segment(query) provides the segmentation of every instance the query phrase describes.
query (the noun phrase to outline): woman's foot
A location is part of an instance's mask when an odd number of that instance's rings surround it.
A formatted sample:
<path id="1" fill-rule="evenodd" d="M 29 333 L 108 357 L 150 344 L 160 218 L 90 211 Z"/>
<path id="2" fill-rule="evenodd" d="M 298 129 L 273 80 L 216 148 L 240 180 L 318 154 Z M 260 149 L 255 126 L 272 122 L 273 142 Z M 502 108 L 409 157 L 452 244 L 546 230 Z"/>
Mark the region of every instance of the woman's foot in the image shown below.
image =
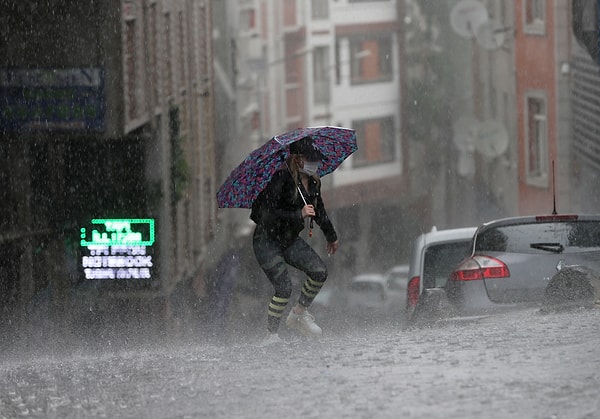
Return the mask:
<path id="1" fill-rule="evenodd" d="M 289 314 L 286 320 L 286 325 L 292 329 L 297 330 L 305 336 L 310 337 L 314 337 L 322 335 L 322 329 L 315 323 L 315 319 L 313 315 L 308 312 L 308 310 L 304 309 L 301 314 L 297 314 L 293 308 Z"/>

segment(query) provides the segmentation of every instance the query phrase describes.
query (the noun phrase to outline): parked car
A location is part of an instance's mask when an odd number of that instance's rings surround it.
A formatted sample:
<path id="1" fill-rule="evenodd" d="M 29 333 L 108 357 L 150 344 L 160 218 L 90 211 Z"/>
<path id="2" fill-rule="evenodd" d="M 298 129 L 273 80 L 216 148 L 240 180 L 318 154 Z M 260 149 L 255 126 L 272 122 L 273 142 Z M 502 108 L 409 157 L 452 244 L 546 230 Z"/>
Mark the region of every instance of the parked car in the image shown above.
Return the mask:
<path id="1" fill-rule="evenodd" d="M 402 313 L 402 308 L 400 296 L 395 293 L 390 291 L 387 285 L 386 275 L 378 273 L 365 273 L 353 277 L 347 288 L 346 295 L 348 314 L 355 318 L 366 321 L 398 320 Z"/>
<path id="2" fill-rule="evenodd" d="M 407 287 L 406 319 L 409 325 L 429 316 L 431 311 L 437 312 L 444 300 L 436 298 L 446 284 L 448 278 L 455 267 L 466 257 L 471 253 L 471 242 L 477 227 L 470 227 L 438 230 L 434 226 L 430 232 L 422 234 L 414 241 L 409 268 L 409 281 Z"/>
<path id="3" fill-rule="evenodd" d="M 394 266 L 386 271 L 385 276 L 387 286 L 389 293 L 393 295 L 395 299 L 397 299 L 403 312 L 406 308 L 406 293 L 409 277 L 409 264 L 401 265 Z"/>
<path id="4" fill-rule="evenodd" d="M 591 304 L 600 297 L 600 215 L 545 215 L 508 218 L 489 222 L 480 226 L 474 235 L 470 256 L 461 262 L 452 273 L 445 289 L 446 296 L 459 315 L 473 315 L 492 312 L 520 306 L 540 306 L 562 304 Z"/>

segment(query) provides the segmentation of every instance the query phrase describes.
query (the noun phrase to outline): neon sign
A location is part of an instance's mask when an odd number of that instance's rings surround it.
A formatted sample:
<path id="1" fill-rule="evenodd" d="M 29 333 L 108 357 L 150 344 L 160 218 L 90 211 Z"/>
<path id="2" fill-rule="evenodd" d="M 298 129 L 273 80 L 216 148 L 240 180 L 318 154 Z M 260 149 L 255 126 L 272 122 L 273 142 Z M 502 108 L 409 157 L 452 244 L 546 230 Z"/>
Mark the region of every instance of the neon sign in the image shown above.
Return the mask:
<path id="1" fill-rule="evenodd" d="M 82 249 L 82 258 L 81 262 L 86 279 L 151 279 L 153 264 L 153 247 L 155 240 L 155 226 L 154 219 L 92 219 L 88 228 L 84 227 L 80 228 L 80 245 Z"/>

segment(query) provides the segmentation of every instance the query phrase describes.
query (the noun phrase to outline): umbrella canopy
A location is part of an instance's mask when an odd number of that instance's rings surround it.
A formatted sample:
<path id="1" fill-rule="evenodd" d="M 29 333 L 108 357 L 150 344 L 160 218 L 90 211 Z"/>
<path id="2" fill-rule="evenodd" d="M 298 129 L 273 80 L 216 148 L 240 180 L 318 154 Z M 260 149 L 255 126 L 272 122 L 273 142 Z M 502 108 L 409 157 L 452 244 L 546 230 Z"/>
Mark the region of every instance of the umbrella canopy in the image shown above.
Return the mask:
<path id="1" fill-rule="evenodd" d="M 274 174 L 285 167 L 285 161 L 289 154 L 289 145 L 305 137 L 310 137 L 318 149 L 324 156 L 319 166 L 318 176 L 323 176 L 332 172 L 349 156 L 357 149 L 356 135 L 354 130 L 340 127 L 324 126 L 299 128 L 274 137 L 260 147 L 251 152 L 229 175 L 216 194 L 219 207 L 224 208 L 250 208 L 261 191 L 265 189 Z"/>

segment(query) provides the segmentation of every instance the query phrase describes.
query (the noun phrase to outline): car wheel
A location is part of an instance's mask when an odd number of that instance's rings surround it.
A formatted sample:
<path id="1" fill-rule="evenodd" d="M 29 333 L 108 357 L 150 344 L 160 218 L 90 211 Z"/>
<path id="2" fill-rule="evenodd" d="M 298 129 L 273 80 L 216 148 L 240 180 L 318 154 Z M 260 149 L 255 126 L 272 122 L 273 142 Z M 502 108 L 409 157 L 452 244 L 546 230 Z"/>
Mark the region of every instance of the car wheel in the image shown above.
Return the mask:
<path id="1" fill-rule="evenodd" d="M 430 325 L 441 319 L 454 316 L 455 315 L 455 311 L 454 307 L 448 298 L 444 289 L 440 288 L 432 288 L 430 289 L 424 289 L 420 297 L 412 317 L 413 321 L 412 323 L 417 326 L 425 326 Z"/>

